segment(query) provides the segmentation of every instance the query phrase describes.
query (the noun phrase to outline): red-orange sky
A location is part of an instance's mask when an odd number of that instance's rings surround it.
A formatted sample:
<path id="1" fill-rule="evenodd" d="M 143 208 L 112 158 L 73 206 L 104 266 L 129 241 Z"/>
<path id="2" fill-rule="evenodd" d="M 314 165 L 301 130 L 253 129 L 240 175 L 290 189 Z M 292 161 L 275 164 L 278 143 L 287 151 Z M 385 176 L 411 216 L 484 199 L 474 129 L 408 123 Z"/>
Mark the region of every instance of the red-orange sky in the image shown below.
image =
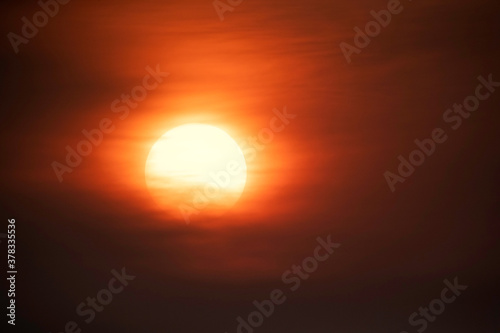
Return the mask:
<path id="1" fill-rule="evenodd" d="M 124 267 L 138 278 L 89 325 L 82 324 L 83 332 L 236 332 L 236 318 L 253 311 L 252 301 L 266 298 L 273 289 L 282 287 L 281 274 L 313 253 L 317 237 L 330 235 L 341 246 L 281 307 L 255 332 L 353 332 L 417 332 L 408 325 L 408 316 L 439 295 L 443 280 L 457 277 L 470 288 L 426 330 L 430 332 L 490 332 L 500 329 L 498 250 L 499 91 L 491 95 L 456 131 L 447 129 L 448 139 L 392 194 L 383 175 L 388 170 L 396 173 L 399 154 L 406 156 L 415 148 L 414 140 L 428 138 L 435 127 L 444 127 L 443 112 L 474 92 L 480 75 L 500 80 L 498 33 L 500 26 L 497 1 L 402 1 L 404 9 L 348 64 L 339 46 L 343 42 L 353 44 L 354 30 L 371 20 L 370 11 L 387 8 L 387 1 L 279 1 L 245 0 L 221 21 L 210 0 L 180 1 L 72 1 L 61 7 L 59 13 L 15 54 L 7 36 L 1 44 L 2 158 L 3 218 L 17 218 L 20 266 L 18 326 L 32 332 L 62 332 L 65 322 L 78 319 L 74 307 L 106 285 L 111 270 Z M 274 108 L 298 115 L 249 163 L 247 185 L 237 205 L 223 217 L 187 224 L 159 211 L 144 184 L 144 166 L 151 145 L 170 128 L 193 121 L 221 127 L 238 142 L 257 135 L 271 120 Z M 115 127 L 80 165 L 59 182 L 51 163 L 64 162 L 67 145 L 74 147 L 84 138 L 81 131 L 95 129 L 103 118 L 111 119 Z M 122 119 L 112 108 L 112 102 L 142 82 L 149 66 L 170 74 Z M 23 16 L 31 17 L 39 8 L 35 1 L 7 1 L 2 4 L 2 35 L 21 30 Z"/>

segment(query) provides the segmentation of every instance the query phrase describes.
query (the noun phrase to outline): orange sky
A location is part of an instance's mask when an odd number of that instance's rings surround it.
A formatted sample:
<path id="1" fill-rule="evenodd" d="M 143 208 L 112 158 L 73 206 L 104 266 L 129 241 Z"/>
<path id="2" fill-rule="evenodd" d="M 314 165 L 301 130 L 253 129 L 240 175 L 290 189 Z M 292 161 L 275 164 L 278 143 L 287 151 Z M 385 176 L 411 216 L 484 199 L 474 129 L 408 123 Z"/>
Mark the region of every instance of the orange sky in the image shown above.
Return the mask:
<path id="1" fill-rule="evenodd" d="M 488 270 L 493 256 L 493 223 L 498 216 L 497 145 L 498 95 L 486 101 L 461 130 L 451 133 L 449 141 L 393 194 L 389 190 L 382 173 L 397 166 L 397 156 L 414 150 L 413 139 L 428 137 L 432 129 L 441 125 L 443 111 L 475 90 L 478 75 L 499 75 L 498 4 L 492 1 L 404 1 L 405 9 L 348 65 L 338 44 L 353 41 L 355 27 L 370 21 L 369 11 L 383 9 L 388 1 L 244 1 L 221 22 L 210 1 L 73 1 L 61 8 L 60 13 L 15 55 L 6 37 L 2 45 L 3 157 L 3 186 L 11 195 L 4 201 L 8 210 L 25 222 L 27 271 L 46 283 L 53 280 L 55 312 L 43 316 L 34 310 L 42 303 L 31 298 L 24 317 L 38 327 L 54 331 L 74 314 L 73 305 L 100 285 L 111 268 L 126 265 L 138 275 L 137 287 L 115 312 L 96 324 L 96 331 L 183 331 L 229 332 L 238 313 L 245 313 L 255 298 L 261 297 L 279 283 L 282 272 L 311 253 L 316 237 L 331 234 L 343 247 L 315 274 L 314 279 L 271 324 L 258 332 L 347 332 L 396 331 L 404 329 L 406 317 L 426 299 L 417 296 L 446 277 L 461 275 L 483 287 L 458 312 L 465 313 L 487 299 L 487 291 L 499 274 Z M 166 130 L 191 121 L 219 126 L 239 143 L 268 125 L 274 109 L 285 108 L 297 116 L 249 165 L 247 186 L 238 204 L 223 217 L 186 225 L 158 210 L 144 184 L 144 166 L 150 147 Z M 66 145 L 74 147 L 83 138 L 81 130 L 96 128 L 103 118 L 110 118 L 116 127 L 60 184 L 50 163 L 64 160 Z M 147 66 L 159 67 L 170 75 L 122 120 L 112 111 L 111 102 L 142 82 Z M 2 32 L 19 31 L 22 17 L 38 10 L 35 2 L 9 3 L 3 6 Z M 141 326 L 131 319 L 120 319 L 122 312 L 133 316 L 136 304 L 151 304 L 151 312 L 136 311 L 148 324 Z M 24 287 L 41 299 L 49 295 L 32 282 Z M 474 324 L 465 320 L 450 323 L 443 331 Z M 199 313 L 200 323 L 191 322 Z M 479 310 L 471 316 L 480 320 Z M 382 297 L 388 297 L 376 311 Z"/>

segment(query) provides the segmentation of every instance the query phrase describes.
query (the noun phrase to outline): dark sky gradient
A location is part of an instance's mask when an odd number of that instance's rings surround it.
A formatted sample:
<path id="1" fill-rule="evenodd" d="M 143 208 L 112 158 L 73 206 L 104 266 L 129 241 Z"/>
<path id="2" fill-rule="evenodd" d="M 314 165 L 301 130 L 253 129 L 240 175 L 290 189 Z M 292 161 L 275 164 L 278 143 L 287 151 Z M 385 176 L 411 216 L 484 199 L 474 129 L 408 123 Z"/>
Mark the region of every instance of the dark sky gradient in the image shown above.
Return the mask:
<path id="1" fill-rule="evenodd" d="M 371 18 L 370 11 L 386 8 L 388 1 L 280 1 L 246 0 L 220 22 L 210 0 L 182 1 L 72 1 L 15 55 L 6 36 L 1 43 L 2 159 L 2 219 L 16 218 L 18 231 L 18 332 L 61 332 L 67 321 L 76 320 L 84 332 L 177 332 L 236 332 L 236 318 L 254 310 L 253 301 L 266 299 L 274 288 L 284 289 L 288 298 L 256 333 L 383 333 L 416 332 L 408 323 L 409 315 L 439 296 L 445 279 L 457 278 L 470 287 L 427 328 L 428 333 L 497 332 L 500 328 L 498 238 L 500 171 L 498 124 L 500 89 L 454 132 L 441 118 L 445 110 L 474 92 L 479 74 L 500 81 L 499 4 L 494 1 L 403 1 L 404 10 L 348 65 L 338 44 L 353 41 L 355 26 L 363 27 Z M 298 115 L 249 166 L 247 186 L 238 204 L 223 217 L 186 225 L 156 208 L 144 184 L 144 165 L 150 147 L 166 130 L 186 122 L 205 122 L 224 128 L 238 143 L 267 126 L 274 107 Z M 435 127 L 443 127 L 450 138 L 392 194 L 383 176 L 386 169 L 396 173 L 399 154 L 406 156 L 415 148 L 414 140 L 428 138 Z M 66 145 L 75 146 L 82 138 L 81 130 L 95 128 L 101 119 L 110 117 L 117 128 L 60 184 L 50 163 L 64 160 Z M 137 278 L 88 326 L 75 314 L 76 305 L 106 286 L 113 270 L 124 267 Z M 293 294 L 281 280 L 282 273 L 313 253 L 317 237 L 329 235 L 342 246 Z M 122 121 L 111 110 L 111 102 L 141 82 L 147 67 L 158 65 L 171 75 Z M 19 32 L 22 18 L 39 10 L 35 1 L 5 1 L 2 5 L 1 33 Z"/>

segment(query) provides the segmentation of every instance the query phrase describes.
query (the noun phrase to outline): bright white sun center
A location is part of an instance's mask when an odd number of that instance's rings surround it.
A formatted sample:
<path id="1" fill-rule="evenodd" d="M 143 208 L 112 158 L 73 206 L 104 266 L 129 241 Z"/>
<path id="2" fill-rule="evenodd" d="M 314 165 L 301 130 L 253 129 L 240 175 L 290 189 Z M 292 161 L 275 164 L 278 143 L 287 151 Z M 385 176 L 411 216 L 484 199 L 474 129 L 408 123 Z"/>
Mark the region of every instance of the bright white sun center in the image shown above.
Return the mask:
<path id="1" fill-rule="evenodd" d="M 172 129 L 165 133 L 151 148 L 145 167 L 146 183 L 156 201 L 165 209 L 176 210 L 184 217 L 195 214 L 205 213 L 217 215 L 233 206 L 240 197 L 246 182 L 246 164 L 243 153 L 235 141 L 224 131 L 214 126 L 202 124 L 187 124 Z"/>

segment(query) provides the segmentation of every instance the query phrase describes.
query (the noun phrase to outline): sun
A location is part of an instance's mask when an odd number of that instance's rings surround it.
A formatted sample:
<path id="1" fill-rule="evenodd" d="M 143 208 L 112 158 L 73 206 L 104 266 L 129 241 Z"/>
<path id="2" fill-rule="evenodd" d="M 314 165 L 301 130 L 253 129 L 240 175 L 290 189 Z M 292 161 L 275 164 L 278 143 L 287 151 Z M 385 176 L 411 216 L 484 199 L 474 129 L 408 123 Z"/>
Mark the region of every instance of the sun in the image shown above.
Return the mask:
<path id="1" fill-rule="evenodd" d="M 196 217 L 219 215 L 234 206 L 244 190 L 247 176 L 247 167 L 243 153 L 235 140 L 224 131 L 211 125 L 193 123 L 179 126 L 168 131 L 152 146 L 147 159 L 145 167 L 146 184 L 156 202 L 164 209 L 173 212 L 188 223 Z"/>

